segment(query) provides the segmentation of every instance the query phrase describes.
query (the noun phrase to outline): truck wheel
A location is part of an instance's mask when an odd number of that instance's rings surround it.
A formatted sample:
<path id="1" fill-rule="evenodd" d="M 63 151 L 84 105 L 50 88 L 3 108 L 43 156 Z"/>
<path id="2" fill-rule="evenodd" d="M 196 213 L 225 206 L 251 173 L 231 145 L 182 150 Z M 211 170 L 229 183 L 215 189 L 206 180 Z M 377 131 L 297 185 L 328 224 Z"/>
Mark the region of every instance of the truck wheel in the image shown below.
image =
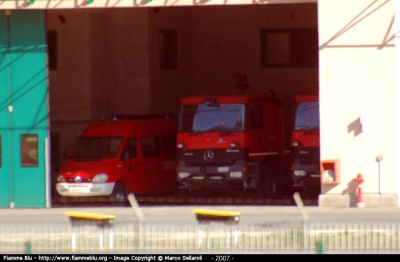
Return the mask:
<path id="1" fill-rule="evenodd" d="M 260 180 L 257 186 L 257 197 L 260 198 L 272 198 L 277 196 L 277 184 L 275 178 L 268 176 L 269 177 L 264 177 L 264 178 Z"/>
<path id="2" fill-rule="evenodd" d="M 111 195 L 112 201 L 118 206 L 125 206 L 127 203 L 127 191 L 125 186 L 121 183 L 117 183 L 114 187 L 114 189 Z"/>

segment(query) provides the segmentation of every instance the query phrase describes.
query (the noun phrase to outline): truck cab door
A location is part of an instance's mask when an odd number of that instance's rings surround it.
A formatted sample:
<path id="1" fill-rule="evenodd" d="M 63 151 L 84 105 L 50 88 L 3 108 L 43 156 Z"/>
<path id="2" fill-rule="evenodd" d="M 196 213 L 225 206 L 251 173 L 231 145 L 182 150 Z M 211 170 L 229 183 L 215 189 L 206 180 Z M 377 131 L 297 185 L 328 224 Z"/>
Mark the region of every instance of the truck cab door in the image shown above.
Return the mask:
<path id="1" fill-rule="evenodd" d="M 249 128 L 250 132 L 249 143 L 249 150 L 250 156 L 262 157 L 271 154 L 277 153 L 277 149 L 276 147 L 278 138 L 276 132 L 276 121 L 274 113 L 275 113 L 274 107 L 272 101 L 262 102 L 251 103 L 249 106 Z"/>
<path id="2" fill-rule="evenodd" d="M 249 107 L 249 130 L 250 134 L 249 139 L 249 150 L 250 156 L 259 156 L 268 150 L 265 146 L 265 136 L 263 133 L 265 125 L 264 124 L 263 109 L 263 105 L 260 103 L 252 103 Z"/>
<path id="3" fill-rule="evenodd" d="M 125 180 L 128 191 L 137 194 L 143 193 L 142 181 L 139 175 L 143 173 L 143 165 L 140 160 L 138 156 L 138 144 L 136 138 L 129 138 L 126 142 L 118 164 L 119 170 L 118 168 L 119 176 Z"/>
<path id="4" fill-rule="evenodd" d="M 155 135 L 151 135 L 147 136 L 141 136 L 141 147 L 143 155 L 143 162 L 144 168 L 143 170 L 146 175 L 143 177 L 143 181 L 145 184 L 146 190 L 150 193 L 157 193 L 161 192 L 163 180 L 162 175 L 163 177 L 163 166 L 161 150 L 160 137 Z"/>

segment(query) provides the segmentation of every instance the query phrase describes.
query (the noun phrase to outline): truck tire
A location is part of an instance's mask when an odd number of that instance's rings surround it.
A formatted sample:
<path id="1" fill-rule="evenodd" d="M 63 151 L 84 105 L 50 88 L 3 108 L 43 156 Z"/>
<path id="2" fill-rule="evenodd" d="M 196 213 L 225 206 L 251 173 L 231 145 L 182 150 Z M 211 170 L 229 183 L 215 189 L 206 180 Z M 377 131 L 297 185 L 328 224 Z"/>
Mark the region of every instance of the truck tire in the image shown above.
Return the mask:
<path id="1" fill-rule="evenodd" d="M 115 205 L 120 206 L 126 206 L 127 204 L 127 190 L 124 184 L 122 183 L 117 183 L 114 187 L 113 191 L 111 195 L 111 201 L 113 201 Z"/>
<path id="2" fill-rule="evenodd" d="M 283 171 L 281 165 L 278 160 L 275 163 L 271 162 L 264 163 L 261 168 L 261 176 L 257 184 L 257 198 L 278 198 L 282 197 L 282 187 L 281 180 Z"/>

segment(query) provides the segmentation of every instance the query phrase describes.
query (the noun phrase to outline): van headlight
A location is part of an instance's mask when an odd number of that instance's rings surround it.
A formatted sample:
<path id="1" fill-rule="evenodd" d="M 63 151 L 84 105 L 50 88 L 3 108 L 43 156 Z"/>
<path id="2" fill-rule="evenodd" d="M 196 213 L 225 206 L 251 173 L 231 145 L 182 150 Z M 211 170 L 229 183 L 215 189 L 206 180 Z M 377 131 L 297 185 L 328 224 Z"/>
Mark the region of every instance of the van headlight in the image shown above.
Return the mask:
<path id="1" fill-rule="evenodd" d="M 92 182 L 103 182 L 107 181 L 107 180 L 109 176 L 106 174 L 98 174 L 93 178 Z"/>
<path id="2" fill-rule="evenodd" d="M 233 178 L 241 178 L 242 176 L 242 172 L 238 171 L 234 172 L 230 172 L 230 177 Z"/>
<path id="3" fill-rule="evenodd" d="M 57 178 L 57 182 L 61 183 L 64 182 L 65 182 L 64 176 L 60 174 Z"/>
<path id="4" fill-rule="evenodd" d="M 183 179 L 189 177 L 190 175 L 190 173 L 186 172 L 179 172 L 178 174 L 179 178 Z"/>

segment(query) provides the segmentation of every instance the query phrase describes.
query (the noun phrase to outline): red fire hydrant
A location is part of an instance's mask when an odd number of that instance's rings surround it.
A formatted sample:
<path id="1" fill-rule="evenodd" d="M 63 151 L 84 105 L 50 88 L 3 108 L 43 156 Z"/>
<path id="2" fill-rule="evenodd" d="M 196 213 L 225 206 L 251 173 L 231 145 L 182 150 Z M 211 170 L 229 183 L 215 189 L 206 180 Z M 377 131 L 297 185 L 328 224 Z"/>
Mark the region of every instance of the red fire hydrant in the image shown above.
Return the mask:
<path id="1" fill-rule="evenodd" d="M 364 204 L 362 200 L 362 184 L 364 181 L 361 174 L 358 174 L 356 179 L 355 180 L 356 184 L 357 182 L 357 192 L 358 196 L 357 207 L 364 207 Z"/>

